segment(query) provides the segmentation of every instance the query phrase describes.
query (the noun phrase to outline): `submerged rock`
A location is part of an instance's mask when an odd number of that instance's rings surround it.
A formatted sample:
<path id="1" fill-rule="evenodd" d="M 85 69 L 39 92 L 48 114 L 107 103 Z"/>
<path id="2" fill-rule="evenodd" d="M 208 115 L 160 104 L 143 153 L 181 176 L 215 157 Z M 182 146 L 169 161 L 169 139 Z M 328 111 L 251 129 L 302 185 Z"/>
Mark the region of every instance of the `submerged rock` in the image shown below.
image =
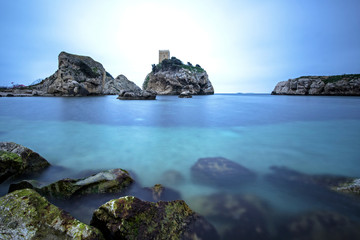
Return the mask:
<path id="1" fill-rule="evenodd" d="M 214 194 L 207 196 L 201 196 L 192 199 L 192 207 L 200 213 L 215 225 L 220 233 L 223 239 L 270 239 L 270 234 L 268 230 L 270 224 L 267 219 L 273 213 L 269 206 L 265 201 L 254 195 L 233 195 L 224 193 L 220 194 Z"/>
<path id="2" fill-rule="evenodd" d="M 22 175 L 27 175 L 36 173 L 41 171 L 50 166 L 46 159 L 45 159 L 37 153 L 32 151 L 32 150 L 21 145 L 11 142 L 0 142 L 0 184 L 9 178 L 18 177 Z"/>
<path id="3" fill-rule="evenodd" d="M 213 158 L 200 158 L 191 168 L 191 175 L 193 180 L 198 183 L 209 185 L 226 186 L 230 186 L 237 185 L 241 183 L 254 180 L 256 178 L 256 174 L 252 171 L 245 167 L 244 167 L 237 163 L 222 157 L 215 157 Z"/>
<path id="4" fill-rule="evenodd" d="M 0 239 L 27 239 L 31 240 L 46 239 L 68 239 L 91 240 L 97 240 L 104 239 L 100 231 L 77 220 L 67 213 L 55 206 L 51 204 L 43 197 L 39 195 L 35 190 L 25 189 L 10 193 L 0 199 Z"/>
<path id="5" fill-rule="evenodd" d="M 360 239 L 360 224 L 351 220 L 344 216 L 337 213 L 321 211 L 313 212 L 305 213 L 299 216 L 287 220 L 283 227 L 280 227 L 279 231 L 282 237 L 277 239 L 301 239 L 318 240 L 327 239 L 325 240 Z"/>
<path id="6" fill-rule="evenodd" d="M 143 201 L 135 197 L 127 196 L 107 202 L 94 212 L 91 225 L 99 229 L 103 232 L 105 238 L 110 239 L 200 239 L 219 239 L 216 230 L 202 217 L 190 209 L 185 202 L 181 200 L 166 202 L 161 201 L 154 203 Z"/>
<path id="7" fill-rule="evenodd" d="M 199 66 L 185 65 L 178 59 L 173 57 L 170 59 L 166 59 L 156 66 L 154 64 L 152 71 L 147 75 L 143 85 L 144 90 L 152 91 L 159 95 L 178 95 L 187 90 L 191 95 L 203 95 L 214 94 L 214 89 L 211 83 L 205 70 Z"/>
<path id="8" fill-rule="evenodd" d="M 149 201 L 153 201 L 156 202 L 161 200 L 164 201 L 178 200 L 181 199 L 181 196 L 179 192 L 170 188 L 162 186 L 161 184 L 155 184 L 153 187 L 149 188 L 144 188 L 145 194 L 149 196 L 144 198 Z"/>
<path id="9" fill-rule="evenodd" d="M 12 191 L 25 188 L 30 188 L 35 190 L 42 195 L 54 198 L 67 199 L 78 197 L 91 194 L 114 193 L 118 193 L 123 192 L 133 183 L 133 180 L 128 173 L 128 172 L 122 169 L 114 169 L 112 170 L 104 171 L 93 175 L 89 177 L 81 179 L 63 179 L 51 184 L 42 187 L 35 181 L 23 181 L 15 184 L 11 184 L 9 191 Z"/>
<path id="10" fill-rule="evenodd" d="M 273 95 L 323 95 L 360 96 L 360 74 L 344 74 L 346 75 L 326 76 L 305 76 L 280 82 L 277 84 L 272 92 Z"/>
<path id="11" fill-rule="evenodd" d="M 177 185 L 181 184 L 185 182 L 185 178 L 184 177 L 179 171 L 173 170 L 168 170 L 163 173 L 159 181 L 165 185 Z"/>

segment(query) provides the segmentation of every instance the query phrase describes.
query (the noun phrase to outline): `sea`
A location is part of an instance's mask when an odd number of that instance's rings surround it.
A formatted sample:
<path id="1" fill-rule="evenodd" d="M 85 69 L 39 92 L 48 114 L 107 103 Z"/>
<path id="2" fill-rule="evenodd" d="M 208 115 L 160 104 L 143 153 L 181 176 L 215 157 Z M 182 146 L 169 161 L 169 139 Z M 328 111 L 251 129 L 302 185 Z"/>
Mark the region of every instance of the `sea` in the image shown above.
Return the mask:
<path id="1" fill-rule="evenodd" d="M 215 226 L 223 239 L 235 239 L 246 236 L 250 239 L 284 238 L 289 239 L 296 235 L 300 239 L 326 239 L 329 234 L 344 239 L 353 237 L 353 226 L 360 227 L 360 199 L 321 188 L 303 178 L 303 181 L 292 181 L 293 177 L 287 174 L 293 171 L 301 176 L 330 175 L 360 178 L 360 97 L 316 96 L 277 96 L 266 94 L 215 94 L 184 99 L 173 96 L 158 96 L 156 101 L 121 101 L 114 96 L 74 97 L 0 97 L 0 141 L 12 141 L 38 152 L 54 166 L 36 178 L 44 183 L 70 177 L 75 177 L 110 169 L 118 168 L 127 169 L 141 187 L 151 187 L 155 184 L 160 184 L 179 193 L 182 199 L 195 211 L 202 215 Z M 192 177 L 191 168 L 201 158 L 223 157 L 254 171 L 257 179 L 232 186 L 198 183 Z M 88 223 L 91 217 L 80 211 L 73 210 L 64 208 L 76 217 Z M 286 169 L 285 178 L 278 178 L 275 169 Z M 1 195 L 6 194 L 8 186 L 5 182 L 0 188 Z M 239 231 L 239 226 L 245 226 L 243 231 Z"/>

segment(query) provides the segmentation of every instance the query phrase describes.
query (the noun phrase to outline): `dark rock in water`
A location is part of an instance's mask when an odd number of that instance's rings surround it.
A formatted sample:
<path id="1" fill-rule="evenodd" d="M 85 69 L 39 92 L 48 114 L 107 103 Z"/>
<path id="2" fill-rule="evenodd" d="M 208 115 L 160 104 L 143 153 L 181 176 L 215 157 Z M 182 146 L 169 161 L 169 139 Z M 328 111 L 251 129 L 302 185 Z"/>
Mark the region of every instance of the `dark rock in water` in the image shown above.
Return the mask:
<path id="1" fill-rule="evenodd" d="M 197 239 L 219 239 L 217 232 L 205 219 L 190 209 L 185 202 L 181 200 L 166 202 L 161 201 L 156 203 L 147 202 L 131 196 L 128 196 L 112 200 L 106 203 L 96 210 L 91 221 L 91 225 L 99 229 L 107 239 Z"/>
<path id="2" fill-rule="evenodd" d="M 170 185 L 177 185 L 181 184 L 185 182 L 185 179 L 181 173 L 175 170 L 169 170 L 165 172 L 161 175 L 160 182 L 164 184 L 165 185 L 169 184 Z"/>
<path id="3" fill-rule="evenodd" d="M 324 76 L 305 76 L 280 82 L 277 84 L 272 92 L 273 95 L 325 95 L 330 96 L 334 95 L 347 96 L 360 96 L 360 74 L 344 74 L 346 75 Z"/>
<path id="4" fill-rule="evenodd" d="M 159 95 L 178 95 L 185 91 L 189 91 L 191 95 L 205 95 L 214 94 L 214 89 L 205 70 L 198 65 L 196 66 L 185 65 L 178 59 L 173 57 L 170 59 L 166 59 L 156 66 L 154 64 L 152 71 L 147 75 L 143 84 L 143 89 L 148 91 L 152 91 Z"/>
<path id="5" fill-rule="evenodd" d="M 178 97 L 181 98 L 192 98 L 192 96 L 190 92 L 191 91 L 184 91 L 180 93 Z"/>
<path id="6" fill-rule="evenodd" d="M 192 207 L 215 225 L 220 233 L 223 239 L 270 239 L 270 234 L 268 231 L 269 224 L 266 219 L 272 214 L 272 211 L 266 202 L 254 195 L 232 195 L 223 193 L 225 194 L 215 194 L 208 196 L 202 196 L 192 199 Z"/>
<path id="7" fill-rule="evenodd" d="M 256 178 L 256 174 L 252 171 L 244 167 L 237 163 L 222 157 L 215 157 L 213 158 L 200 158 L 191 168 L 191 174 L 192 178 L 195 182 L 208 185 L 229 186 L 241 184 L 241 183 L 253 180 Z"/>
<path id="8" fill-rule="evenodd" d="M 25 189 L 10 193 L 5 196 L 0 198 L 0 239 L 73 239 L 96 240 L 105 239 L 98 229 L 87 225 L 77 220 L 67 213 L 55 206 L 51 204 L 43 197 L 39 195 L 35 190 Z"/>
<path id="9" fill-rule="evenodd" d="M 267 175 L 266 178 L 271 181 L 284 182 L 288 182 L 296 184 L 309 185 L 314 185 L 331 189 L 335 188 L 344 184 L 353 183 L 354 178 L 347 177 L 327 174 L 306 174 L 290 169 L 286 167 L 271 166 L 270 169 L 274 172 Z"/>
<path id="10" fill-rule="evenodd" d="M 145 194 L 149 196 L 150 197 L 146 197 L 145 200 L 150 201 L 156 202 L 161 200 L 164 201 L 180 200 L 181 198 L 181 194 L 177 191 L 167 187 L 165 187 L 160 184 L 155 184 L 153 187 L 149 188 L 144 188 Z"/>
<path id="11" fill-rule="evenodd" d="M 22 175 L 28 175 L 40 172 L 41 171 L 50 166 L 50 164 L 41 156 L 37 153 L 21 145 L 11 142 L 0 142 L 0 183 L 1 183 L 10 178 L 18 177 Z"/>
<path id="12" fill-rule="evenodd" d="M 326 240 L 330 239 L 332 240 L 355 239 L 360 239 L 360 224 L 353 221 L 344 216 L 337 213 L 320 211 L 318 212 L 311 212 L 303 214 L 292 219 L 288 219 L 284 225 L 279 229 L 279 233 L 281 233 L 282 238 L 278 239 L 297 239 L 322 240 Z"/>
<path id="13" fill-rule="evenodd" d="M 125 170 L 121 169 L 114 169 L 112 170 L 104 171 L 93 175 L 89 177 L 81 179 L 63 179 L 56 182 L 39 188 L 39 184 L 34 185 L 37 182 L 23 181 L 15 184 L 11 184 L 9 191 L 13 191 L 15 190 L 22 189 L 25 187 L 34 189 L 42 195 L 47 196 L 52 198 L 67 199 L 93 194 L 112 193 L 120 193 L 125 191 L 133 182 L 133 180 L 130 176 Z"/>

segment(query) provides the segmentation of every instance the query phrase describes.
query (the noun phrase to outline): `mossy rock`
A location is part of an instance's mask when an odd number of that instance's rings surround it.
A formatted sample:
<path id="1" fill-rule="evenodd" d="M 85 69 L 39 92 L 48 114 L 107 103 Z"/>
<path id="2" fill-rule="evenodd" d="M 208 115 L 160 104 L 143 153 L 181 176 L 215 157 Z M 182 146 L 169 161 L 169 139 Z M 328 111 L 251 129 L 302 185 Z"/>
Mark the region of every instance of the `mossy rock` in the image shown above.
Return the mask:
<path id="1" fill-rule="evenodd" d="M 0 239 L 27 239 L 31 240 L 60 239 L 99 240 L 104 239 L 100 231 L 77 220 L 70 215 L 49 202 L 35 191 L 30 189 L 22 189 L 8 194 L 0 199 Z"/>
<path id="2" fill-rule="evenodd" d="M 9 179 L 18 177 L 22 175 L 26 175 L 38 173 L 51 165 L 45 159 L 37 153 L 21 145 L 11 142 L 0 142 L 0 183 L 1 183 Z"/>
<path id="3" fill-rule="evenodd" d="M 61 199 L 69 199 L 94 194 L 113 193 L 117 193 L 124 192 L 134 181 L 126 170 L 120 169 L 114 169 L 106 171 L 100 172 L 89 177 L 80 179 L 63 179 L 45 186 L 40 187 L 40 184 L 35 181 L 28 181 L 28 180 L 13 184 L 10 185 L 9 192 L 25 188 L 31 188 L 35 190 L 42 195 L 47 197 Z"/>
<path id="4" fill-rule="evenodd" d="M 112 200 L 106 203 L 96 210 L 91 221 L 91 225 L 101 230 L 107 239 L 211 239 L 219 239 L 218 235 L 214 227 L 207 222 L 203 217 L 192 211 L 184 201 L 180 200 L 167 202 L 163 201 L 155 203 L 147 202 L 131 196 L 128 196 Z"/>

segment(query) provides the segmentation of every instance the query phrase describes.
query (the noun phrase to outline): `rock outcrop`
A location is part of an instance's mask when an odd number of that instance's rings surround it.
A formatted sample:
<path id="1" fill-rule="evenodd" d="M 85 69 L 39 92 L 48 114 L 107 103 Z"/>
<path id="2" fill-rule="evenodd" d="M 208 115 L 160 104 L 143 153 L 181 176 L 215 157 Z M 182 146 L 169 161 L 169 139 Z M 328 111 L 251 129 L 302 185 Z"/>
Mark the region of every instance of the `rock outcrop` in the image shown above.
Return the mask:
<path id="1" fill-rule="evenodd" d="M 208 223 L 205 219 L 190 209 L 185 202 L 181 200 L 166 202 L 162 201 L 154 203 L 143 201 L 135 197 L 128 196 L 112 200 L 106 203 L 96 210 L 91 221 L 91 225 L 99 229 L 107 239 L 197 239 L 205 239 L 210 240 L 219 238 L 217 233 L 213 226 Z"/>
<path id="2" fill-rule="evenodd" d="M 0 198 L 0 239 L 6 239 L 10 240 L 15 239 L 24 239 L 28 240 L 43 239 L 61 239 L 96 240 L 102 240 L 104 238 L 100 231 L 77 220 L 70 215 L 49 202 L 35 191 L 30 189 L 24 189 L 6 195 Z"/>
<path id="3" fill-rule="evenodd" d="M 0 142 L 0 183 L 4 182 L 5 180 L 23 175 L 28 175 L 36 173 L 41 171 L 46 168 L 50 165 L 46 159 L 45 159 L 37 153 L 21 145 L 11 142 Z"/>
<path id="4" fill-rule="evenodd" d="M 197 183 L 213 186 L 219 186 L 226 187 L 237 186 L 237 185 L 245 182 L 252 181 L 256 178 L 256 174 L 252 171 L 245 167 L 237 163 L 222 157 L 215 157 L 213 158 L 200 158 L 191 168 L 191 175 L 193 180 Z"/>
<path id="5" fill-rule="evenodd" d="M 183 92 L 188 91 L 192 95 L 205 95 L 214 94 L 214 89 L 209 79 L 207 72 L 202 68 L 199 65 L 193 66 L 191 64 L 185 65 L 179 60 L 174 57 L 170 59 L 166 59 L 156 66 L 154 64 L 152 71 L 147 75 L 143 85 L 144 90 L 152 91 L 159 95 L 178 95 Z"/>
<path id="6" fill-rule="evenodd" d="M 112 89 L 116 88 L 115 91 L 111 91 L 113 92 L 117 91 L 119 95 L 117 99 L 124 100 L 155 100 L 156 98 L 156 94 L 143 90 L 139 87 L 133 82 L 128 80 L 125 76 L 121 75 L 119 75 L 114 81 L 114 83 L 110 82 L 113 86 Z"/>
<path id="7" fill-rule="evenodd" d="M 71 54 L 65 52 L 61 52 L 58 58 L 59 64 L 58 69 L 54 74 L 35 85 L 31 85 L 32 95 L 37 96 L 79 96 L 102 95 L 114 95 L 118 94 L 122 91 L 128 91 L 132 90 L 136 87 L 139 88 L 133 83 L 127 80 L 125 76 L 121 75 L 115 79 L 105 70 L 101 63 L 94 60 L 90 57 Z"/>
<path id="8" fill-rule="evenodd" d="M 335 95 L 340 96 L 360 96 L 360 74 L 350 74 L 346 75 L 326 76 L 304 76 L 299 78 L 291 79 L 287 81 L 283 81 L 278 83 L 272 92 L 273 95 L 326 95 L 331 96 Z"/>
<path id="9" fill-rule="evenodd" d="M 22 181 L 18 183 L 12 184 L 10 186 L 9 192 L 21 189 L 28 188 L 33 189 L 42 195 L 53 198 L 64 199 L 70 199 L 76 197 L 81 197 L 85 195 L 95 194 L 110 193 L 120 193 L 125 191 L 133 182 L 133 180 L 128 173 L 128 172 L 122 169 L 114 169 L 112 170 L 104 171 L 93 175 L 89 177 L 81 179 L 63 179 L 45 186 L 41 187 L 41 185 L 35 181 Z"/>

